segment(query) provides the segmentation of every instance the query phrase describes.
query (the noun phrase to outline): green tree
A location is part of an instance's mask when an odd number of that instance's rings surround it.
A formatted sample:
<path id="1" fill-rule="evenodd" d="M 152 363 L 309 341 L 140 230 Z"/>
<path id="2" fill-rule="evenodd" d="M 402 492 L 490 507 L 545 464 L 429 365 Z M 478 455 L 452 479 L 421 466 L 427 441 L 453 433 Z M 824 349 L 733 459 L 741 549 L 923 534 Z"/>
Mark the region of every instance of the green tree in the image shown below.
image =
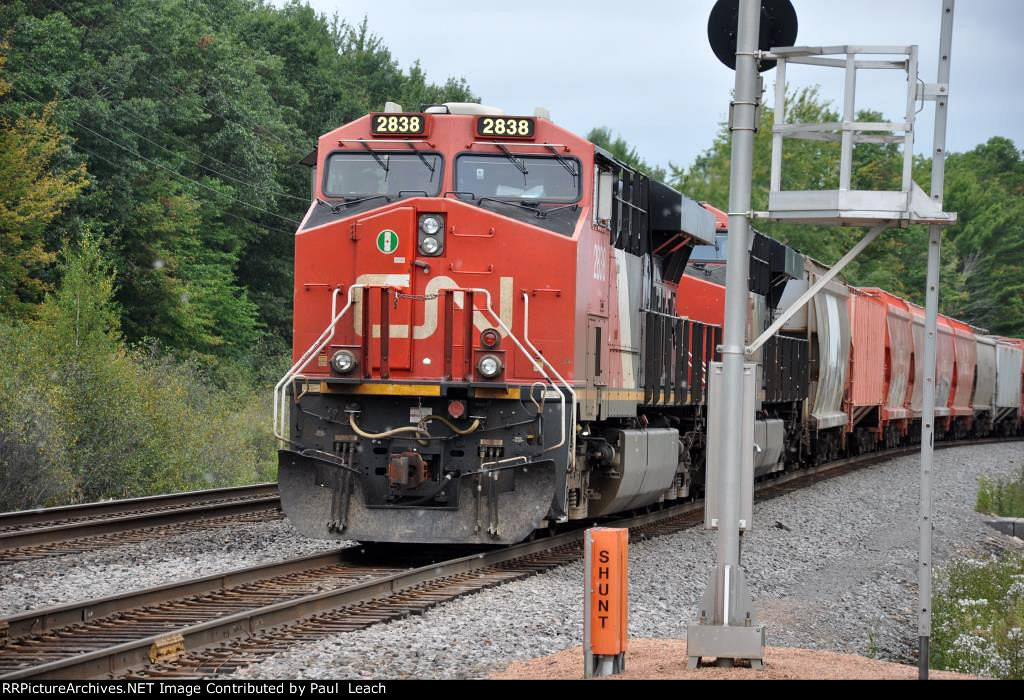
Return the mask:
<path id="1" fill-rule="evenodd" d="M 61 284 L 42 304 L 37 320 L 0 323 L 0 347 L 6 360 L 0 370 L 0 511 L 63 502 L 142 495 L 270 479 L 273 452 L 264 390 L 229 383 L 223 389 L 200 365 L 178 359 L 157 346 L 129 347 L 124 344 L 120 328 L 121 313 L 115 298 L 115 275 L 105 246 L 87 230 L 78 245 L 65 245 L 59 260 Z"/>
<path id="2" fill-rule="evenodd" d="M 642 159 L 635 147 L 633 147 L 620 135 L 613 136 L 612 131 L 607 127 L 595 127 L 587 135 L 587 140 L 608 151 L 618 160 L 642 172 L 657 181 L 667 182 L 668 172 L 660 166 L 651 166 Z"/>
<path id="3" fill-rule="evenodd" d="M 66 147 L 66 140 L 53 123 L 53 104 L 42 109 L 41 116 L 25 115 L 11 121 L 0 119 L 0 208 L 0 315 L 22 317 L 28 315 L 42 299 L 47 287 L 44 273 L 55 257 L 44 245 L 44 235 L 47 227 L 78 195 L 87 184 L 84 167 L 61 169 L 55 162 Z M 9 92 L 10 86 L 0 78 L 0 97 Z M 6 59 L 0 53 L 0 76 Z"/>
<path id="4" fill-rule="evenodd" d="M 957 254 L 957 264 L 952 272 L 962 284 L 963 293 L 956 299 L 951 311 L 996 334 L 1024 338 L 1024 160 L 1020 149 L 1008 139 L 995 137 L 970 152 L 951 156 L 947 164 L 946 208 L 959 214 L 958 224 L 949 230 L 946 247 Z"/>

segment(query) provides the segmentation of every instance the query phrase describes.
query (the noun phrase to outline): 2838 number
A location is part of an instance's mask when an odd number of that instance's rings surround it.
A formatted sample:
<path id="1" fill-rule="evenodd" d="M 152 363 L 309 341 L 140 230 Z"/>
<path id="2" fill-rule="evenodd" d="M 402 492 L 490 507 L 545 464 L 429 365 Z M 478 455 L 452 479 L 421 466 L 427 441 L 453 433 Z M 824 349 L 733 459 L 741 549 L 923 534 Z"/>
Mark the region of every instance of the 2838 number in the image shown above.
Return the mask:
<path id="1" fill-rule="evenodd" d="M 480 117 L 477 123 L 477 131 L 479 136 L 501 136 L 517 138 L 529 138 L 534 135 L 535 127 L 534 119 L 525 118 Z"/>
<path id="2" fill-rule="evenodd" d="M 419 115 L 393 114 L 380 114 L 373 117 L 372 134 L 389 134 L 416 135 L 424 133 L 424 127 L 425 123 L 423 117 Z"/>

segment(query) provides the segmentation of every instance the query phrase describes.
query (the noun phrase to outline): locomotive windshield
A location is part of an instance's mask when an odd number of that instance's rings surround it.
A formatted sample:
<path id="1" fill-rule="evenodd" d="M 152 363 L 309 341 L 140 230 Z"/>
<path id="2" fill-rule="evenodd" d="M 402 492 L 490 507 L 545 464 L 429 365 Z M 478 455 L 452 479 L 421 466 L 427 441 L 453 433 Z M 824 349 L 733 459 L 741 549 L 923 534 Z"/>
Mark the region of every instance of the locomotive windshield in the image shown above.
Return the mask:
<path id="1" fill-rule="evenodd" d="M 456 162 L 456 190 L 460 193 L 472 193 L 477 199 L 492 198 L 542 202 L 576 202 L 580 195 L 580 169 L 578 160 L 548 156 L 522 156 L 514 154 L 488 155 L 474 155 L 460 155 Z"/>
<path id="2" fill-rule="evenodd" d="M 378 195 L 393 197 L 401 195 L 415 195 L 438 196 L 441 184 L 441 157 L 435 154 L 421 153 L 394 153 L 365 152 L 332 154 L 327 160 L 327 172 L 324 193 L 330 197 L 364 197 Z"/>

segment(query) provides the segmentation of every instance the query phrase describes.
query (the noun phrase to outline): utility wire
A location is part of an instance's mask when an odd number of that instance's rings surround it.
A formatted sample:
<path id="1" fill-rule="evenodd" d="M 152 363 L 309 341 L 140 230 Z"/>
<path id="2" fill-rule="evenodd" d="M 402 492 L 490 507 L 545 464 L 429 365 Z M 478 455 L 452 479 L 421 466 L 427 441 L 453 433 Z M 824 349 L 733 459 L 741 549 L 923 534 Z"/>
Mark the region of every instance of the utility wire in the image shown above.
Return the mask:
<path id="1" fill-rule="evenodd" d="M 213 161 L 223 166 L 236 174 L 241 175 L 246 173 L 243 169 L 221 160 L 212 155 L 201 151 L 194 146 L 187 143 L 181 138 L 172 133 L 167 132 L 167 136 L 181 144 L 187 149 Z M 40 65 L 34 61 L 25 59 L 27 54 L 23 54 L 19 57 L 36 68 L 36 75 L 44 74 L 48 75 L 48 71 L 40 70 Z M 103 96 L 98 89 L 92 86 L 93 94 L 98 97 L 107 101 L 112 101 Z M 96 81 L 114 91 L 114 85 L 108 81 L 102 80 Z M 121 103 L 126 104 L 122 99 Z M 72 93 L 64 93 L 70 95 Z"/>
<path id="2" fill-rule="evenodd" d="M 149 143 L 169 153 L 173 156 L 222 178 L 233 181 L 253 190 L 261 191 L 267 194 L 288 198 L 308 204 L 308 199 L 270 189 L 232 176 L 185 157 L 178 152 L 174 151 L 125 125 L 108 114 L 102 113 L 102 117 Z M 76 96 L 51 82 L 55 79 L 30 68 L 29 72 L 33 73 L 37 78 L 50 82 L 53 88 L 69 99 L 75 99 Z M 94 96 L 103 99 L 94 88 Z M 39 65 L 29 61 L 37 70 Z M 202 155 L 208 155 L 201 151 L 195 150 Z M 211 156 L 207 156 L 214 160 Z"/>
<path id="3" fill-rule="evenodd" d="M 69 119 L 74 123 L 86 131 L 100 138 L 125 151 L 131 155 L 162 169 L 184 180 L 197 185 L 219 196 L 227 198 L 252 209 L 274 217 L 297 226 L 300 222 L 280 215 L 217 190 L 203 183 L 188 177 L 171 168 L 138 153 L 132 149 L 96 131 L 74 119 Z M 45 107 L 46 104 L 20 89 L 12 85 L 12 90 Z"/>
<path id="4" fill-rule="evenodd" d="M 289 236 L 294 235 L 294 231 L 289 231 L 237 215 L 226 210 L 219 213 L 249 224 L 271 231 L 281 233 Z M 74 147 L 95 158 L 103 161 L 115 168 L 121 168 L 123 164 L 118 163 L 83 146 L 76 142 Z"/>

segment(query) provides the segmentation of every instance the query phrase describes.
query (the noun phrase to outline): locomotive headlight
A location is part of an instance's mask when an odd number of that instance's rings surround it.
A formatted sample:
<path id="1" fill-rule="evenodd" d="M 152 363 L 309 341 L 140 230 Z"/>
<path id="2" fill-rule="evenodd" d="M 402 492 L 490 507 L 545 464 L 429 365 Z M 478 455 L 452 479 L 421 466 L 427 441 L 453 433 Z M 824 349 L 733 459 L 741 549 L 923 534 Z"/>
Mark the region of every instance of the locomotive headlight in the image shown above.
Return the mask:
<path id="1" fill-rule="evenodd" d="M 432 256 L 437 254 L 440 250 L 441 246 L 437 238 L 430 236 L 424 236 L 420 243 L 420 250 L 425 255 Z"/>
<path id="2" fill-rule="evenodd" d="M 421 219 L 420 225 L 423 232 L 429 236 L 436 236 L 442 227 L 440 218 L 436 216 L 426 216 Z"/>
<path id="3" fill-rule="evenodd" d="M 478 361 L 477 369 L 481 376 L 487 379 L 492 379 L 498 376 L 502 372 L 503 368 L 501 360 L 497 357 L 493 355 L 485 355 Z"/>
<path id="4" fill-rule="evenodd" d="M 441 214 L 424 214 L 419 217 L 418 248 L 419 254 L 426 257 L 438 257 L 444 253 L 445 217 Z"/>
<path id="5" fill-rule="evenodd" d="M 332 356 L 331 365 L 335 372 L 339 374 L 347 374 L 351 372 L 356 368 L 357 364 L 356 358 L 350 351 L 344 350 L 340 350 Z"/>

